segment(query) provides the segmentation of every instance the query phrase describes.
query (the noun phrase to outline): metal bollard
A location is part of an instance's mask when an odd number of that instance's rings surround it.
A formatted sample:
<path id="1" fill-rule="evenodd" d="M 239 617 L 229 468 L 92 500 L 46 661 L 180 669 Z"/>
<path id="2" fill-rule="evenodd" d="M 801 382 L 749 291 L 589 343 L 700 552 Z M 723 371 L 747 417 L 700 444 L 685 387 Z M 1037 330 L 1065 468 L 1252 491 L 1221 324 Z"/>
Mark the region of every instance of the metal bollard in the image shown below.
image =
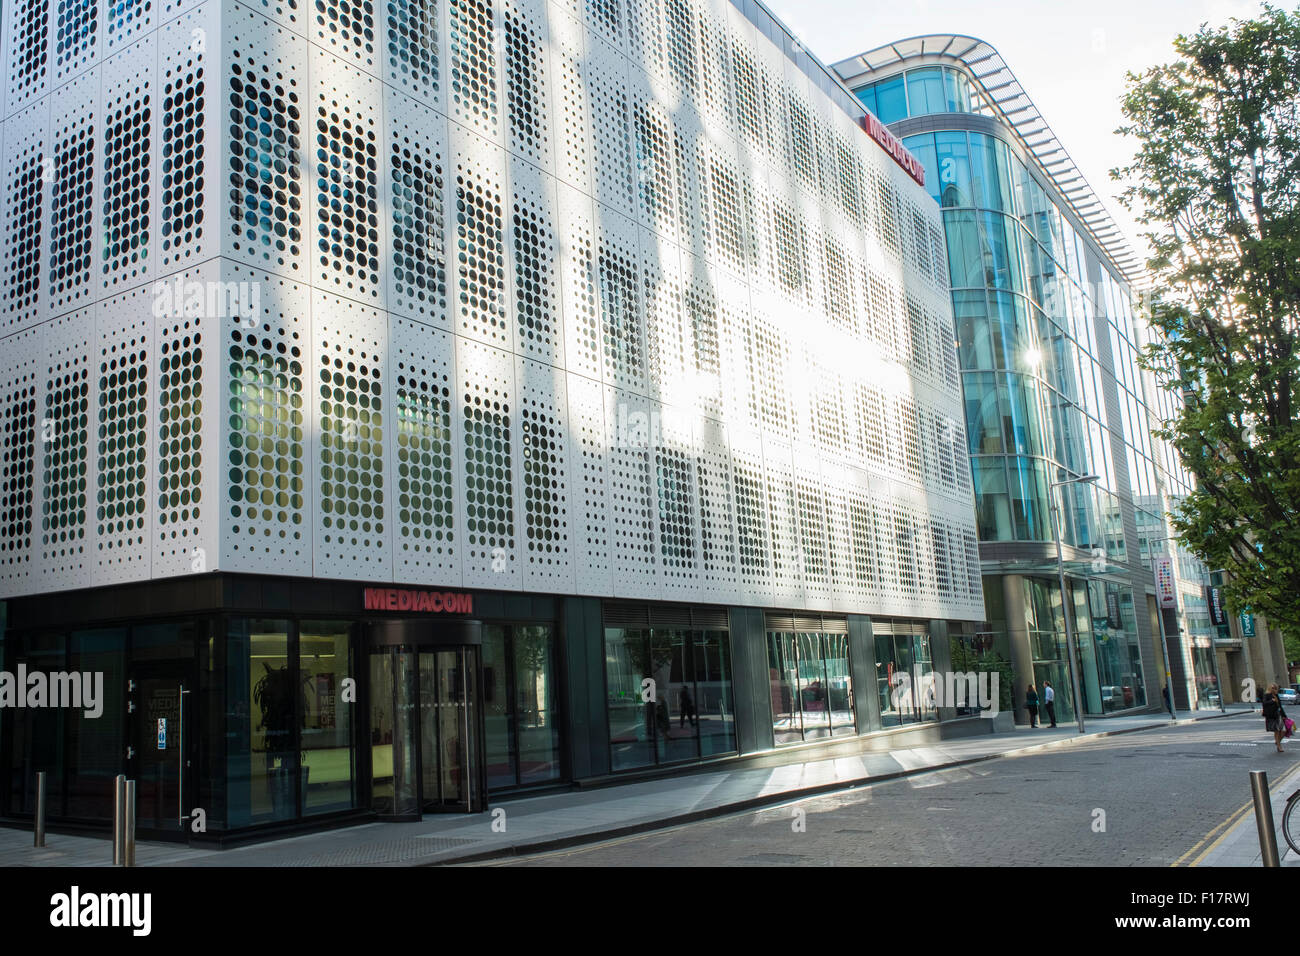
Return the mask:
<path id="1" fill-rule="evenodd" d="M 35 813 L 34 838 L 34 846 L 38 848 L 46 847 L 46 815 L 47 793 L 47 773 L 40 770 L 37 774 L 37 793 Z"/>
<path id="2" fill-rule="evenodd" d="M 125 785 L 126 779 L 124 774 L 118 774 L 114 782 L 113 837 L 113 865 L 118 866 L 123 864 L 123 851 L 125 840 Z"/>
<path id="3" fill-rule="evenodd" d="M 1254 810 L 1263 859 L 1263 867 L 1280 867 L 1280 862 L 1266 772 L 1262 771 L 1250 771 L 1250 777 Z"/>
<path id="4" fill-rule="evenodd" d="M 125 784 L 125 823 L 124 832 L 123 865 L 127 867 L 134 867 L 136 862 L 136 781 L 128 780 Z"/>

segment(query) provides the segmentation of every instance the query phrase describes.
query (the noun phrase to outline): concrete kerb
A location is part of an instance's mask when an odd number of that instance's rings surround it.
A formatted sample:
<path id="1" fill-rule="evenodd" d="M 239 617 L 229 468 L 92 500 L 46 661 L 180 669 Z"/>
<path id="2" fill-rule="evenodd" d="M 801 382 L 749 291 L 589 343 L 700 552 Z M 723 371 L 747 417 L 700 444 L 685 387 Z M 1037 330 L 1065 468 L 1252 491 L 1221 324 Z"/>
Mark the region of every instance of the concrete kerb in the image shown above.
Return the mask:
<path id="1" fill-rule="evenodd" d="M 1253 715 L 1253 711 L 1236 711 L 1094 732 L 994 753 L 954 759 L 930 766 L 892 771 L 775 793 L 619 827 L 505 846 L 446 857 L 418 864 L 422 866 L 461 865 L 553 852 L 584 845 L 591 845 L 650 832 L 672 829 L 700 821 L 743 813 L 758 809 L 777 807 L 815 797 L 904 778 L 966 766 L 1006 757 L 1068 747 L 1079 742 L 1126 734 L 1193 724 L 1211 719 Z"/>

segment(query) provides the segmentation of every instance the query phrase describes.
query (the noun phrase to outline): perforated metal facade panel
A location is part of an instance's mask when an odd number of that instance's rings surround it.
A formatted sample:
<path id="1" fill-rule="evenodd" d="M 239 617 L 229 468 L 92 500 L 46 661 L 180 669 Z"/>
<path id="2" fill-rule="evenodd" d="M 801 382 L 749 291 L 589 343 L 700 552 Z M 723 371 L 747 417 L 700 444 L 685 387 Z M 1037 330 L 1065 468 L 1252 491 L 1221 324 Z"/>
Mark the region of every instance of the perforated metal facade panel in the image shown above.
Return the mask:
<path id="1" fill-rule="evenodd" d="M 130 0 L 67 0 L 5 7 L 0 346 L 4 416 L 0 595 L 223 570 L 467 587 L 971 619 L 983 615 L 939 214 L 923 191 L 726 0 Z"/>

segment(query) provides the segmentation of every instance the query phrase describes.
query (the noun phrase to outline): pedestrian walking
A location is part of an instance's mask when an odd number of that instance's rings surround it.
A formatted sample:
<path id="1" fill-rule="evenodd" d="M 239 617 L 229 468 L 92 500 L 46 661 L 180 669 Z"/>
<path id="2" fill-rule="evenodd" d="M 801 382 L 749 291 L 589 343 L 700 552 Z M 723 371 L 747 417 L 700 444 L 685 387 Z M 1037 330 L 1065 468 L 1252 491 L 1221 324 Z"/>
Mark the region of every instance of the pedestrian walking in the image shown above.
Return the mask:
<path id="1" fill-rule="evenodd" d="M 1031 729 L 1037 727 L 1037 719 L 1039 707 L 1039 700 L 1034 683 L 1028 685 L 1025 697 L 1025 705 L 1029 716 Z"/>
<path id="2" fill-rule="evenodd" d="M 696 727 L 698 723 L 698 716 L 694 702 L 686 685 L 681 686 L 679 698 L 679 729 L 683 728 L 688 719 L 692 727 Z"/>
<path id="3" fill-rule="evenodd" d="M 1057 727 L 1057 723 L 1054 700 L 1055 694 L 1054 690 L 1049 679 L 1044 681 L 1045 686 L 1043 698 L 1046 714 L 1050 721 L 1050 725 L 1053 729 Z"/>
<path id="4" fill-rule="evenodd" d="M 1279 685 L 1274 683 L 1269 686 L 1262 699 L 1262 713 L 1265 719 L 1266 729 L 1274 734 L 1275 746 L 1278 752 L 1284 752 L 1281 742 L 1286 729 L 1287 718 L 1279 697 Z"/>

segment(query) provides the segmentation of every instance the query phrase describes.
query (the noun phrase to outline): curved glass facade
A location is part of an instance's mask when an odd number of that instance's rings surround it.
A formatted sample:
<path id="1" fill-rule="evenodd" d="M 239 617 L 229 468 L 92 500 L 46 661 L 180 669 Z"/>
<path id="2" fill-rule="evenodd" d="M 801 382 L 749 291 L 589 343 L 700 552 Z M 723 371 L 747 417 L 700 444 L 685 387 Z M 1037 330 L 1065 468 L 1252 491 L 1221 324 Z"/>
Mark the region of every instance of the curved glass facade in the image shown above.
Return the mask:
<path id="1" fill-rule="evenodd" d="M 1062 534 L 1066 543 L 1085 550 L 1104 549 L 1109 559 L 1127 560 L 1110 430 L 1102 386 L 1107 369 L 1095 331 L 1098 311 L 1118 338 L 1132 344 L 1132 314 L 1127 295 L 1104 270 L 1087 268 L 1090 252 L 1018 156 L 1001 139 L 978 132 L 950 131 L 906 137 L 905 144 L 927 167 L 929 188 L 944 214 L 981 538 L 985 541 L 1052 541 L 1047 488 L 1055 464 L 1072 476 L 1099 474 L 1096 486 L 1066 485 Z M 1123 428 L 1135 470 L 1154 475 L 1145 428 Z M 1134 395 L 1120 388 L 1132 401 L 1125 417 L 1144 421 Z"/>
<path id="2" fill-rule="evenodd" d="M 963 72 L 949 68 L 935 66 L 914 69 L 855 91 L 857 98 L 884 123 L 889 124 L 911 116 L 940 113 L 979 112 L 983 101 Z"/>
<path id="3" fill-rule="evenodd" d="M 1176 493 L 1188 484 L 1169 449 L 1153 446 L 1149 422 L 1168 417 L 1159 393 L 1144 385 L 1137 359 L 1146 334 L 1118 270 L 1073 224 L 1064 199 L 1037 166 L 1025 158 L 1008 124 L 1006 136 L 968 128 L 980 124 L 962 115 L 976 113 L 1009 123 L 965 71 L 926 64 L 855 89 L 855 95 L 887 125 L 918 116 L 952 114 L 952 129 L 902 136 L 904 144 L 926 168 L 926 184 L 944 218 L 980 542 L 1025 545 L 1022 556 L 984 564 L 986 600 L 994 630 L 1028 628 L 1029 649 L 1018 665 L 1018 684 L 1051 680 L 1057 689 L 1058 718 L 1073 711 L 1061 596 L 1054 565 L 1029 545 L 1054 543 L 1049 494 L 1052 481 L 1096 474 L 1097 482 L 1068 484 L 1057 489 L 1062 541 L 1092 557 L 1069 562 L 1071 619 L 1078 638 L 1077 677 L 1085 713 L 1102 714 L 1145 706 L 1161 689 L 1148 692 L 1139 634 L 1154 639 L 1145 617 L 1151 553 L 1164 552 L 1166 492 Z M 1189 588 L 1183 591 L 1191 625 L 1197 604 Z M 1157 477 L 1167 471 L 1167 487 Z"/>

